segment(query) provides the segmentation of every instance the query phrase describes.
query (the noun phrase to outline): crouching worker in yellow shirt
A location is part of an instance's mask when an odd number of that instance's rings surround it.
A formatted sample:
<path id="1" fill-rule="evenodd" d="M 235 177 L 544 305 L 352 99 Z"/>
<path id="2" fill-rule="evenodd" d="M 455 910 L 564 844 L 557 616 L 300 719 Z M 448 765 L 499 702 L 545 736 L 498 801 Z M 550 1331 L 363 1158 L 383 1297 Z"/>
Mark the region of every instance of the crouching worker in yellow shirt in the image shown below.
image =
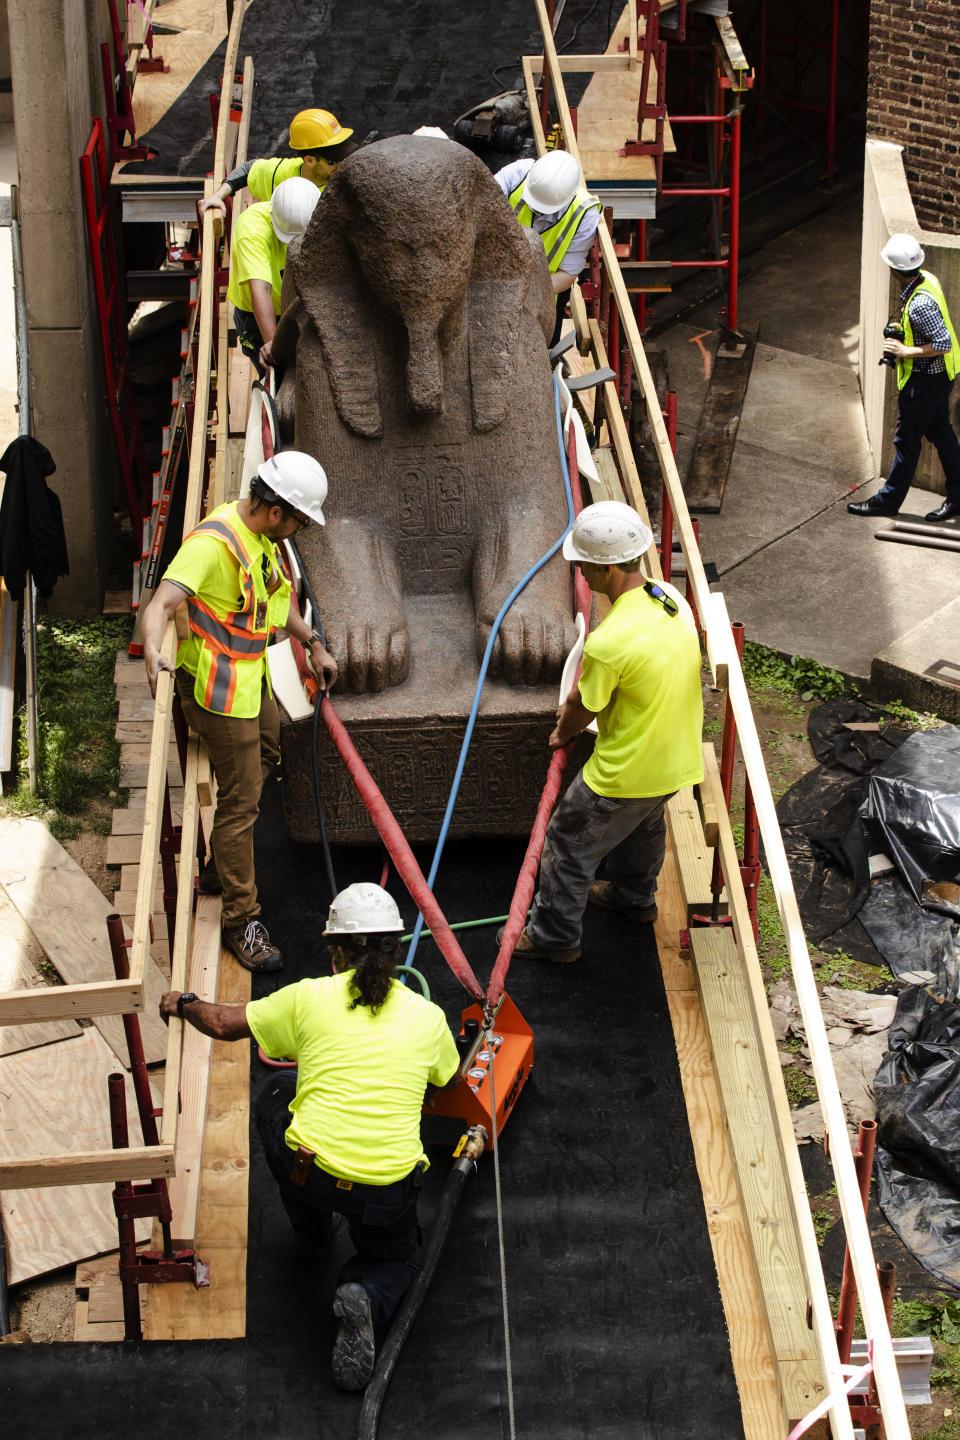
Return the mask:
<path id="1" fill-rule="evenodd" d="M 288 243 L 305 232 L 320 197 L 320 190 L 308 180 L 294 177 L 282 182 L 274 191 L 269 201 L 248 207 L 238 218 L 233 228 L 227 298 L 234 308 L 234 319 L 241 348 L 256 367 L 272 363 L 269 346 L 274 334 L 281 307 L 281 287 Z"/>
<path id="2" fill-rule="evenodd" d="M 162 996 L 160 1014 L 179 1015 L 207 1035 L 232 1041 L 252 1035 L 269 1057 L 296 1059 L 297 1071 L 281 1071 L 263 1086 L 254 1110 L 265 1155 L 296 1237 L 297 1254 L 319 1259 L 331 1238 L 333 1212 L 346 1216 L 355 1251 L 341 1270 L 332 1308 L 339 1325 L 332 1355 L 333 1378 L 341 1390 L 362 1390 L 374 1372 L 376 1327 L 386 1326 L 420 1267 L 417 1202 L 421 1173 L 427 1166 L 420 1139 L 420 1114 L 427 1086 L 443 1088 L 459 1080 L 457 1049 L 442 1010 L 395 979 L 402 924 L 397 904 L 379 885 L 357 882 L 337 894 L 330 908 L 326 931 L 333 958 L 332 977 L 306 979 L 244 1006 L 213 1004 L 173 991 Z"/>

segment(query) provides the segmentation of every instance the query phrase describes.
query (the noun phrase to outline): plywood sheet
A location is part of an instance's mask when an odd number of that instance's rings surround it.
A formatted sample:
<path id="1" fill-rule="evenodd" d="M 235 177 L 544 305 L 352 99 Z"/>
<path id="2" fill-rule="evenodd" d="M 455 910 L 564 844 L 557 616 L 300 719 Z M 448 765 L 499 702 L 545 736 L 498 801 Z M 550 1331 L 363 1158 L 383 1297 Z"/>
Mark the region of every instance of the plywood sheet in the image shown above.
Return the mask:
<path id="1" fill-rule="evenodd" d="M 227 35 L 226 10 L 221 0 L 167 0 L 156 19 L 179 30 L 179 34 L 154 36 L 154 52 L 162 57 L 170 73 L 143 73 L 137 75 L 133 98 L 134 117 L 138 136 L 144 135 L 157 124 L 169 108 L 191 82 Z"/>
<path id="2" fill-rule="evenodd" d="M 45 955 L 23 920 L 4 892 L 0 888 L 0 992 L 41 987 L 44 983 L 38 967 Z M 77 1035 L 80 1029 L 74 1020 L 64 1019 L 17 1026 L 0 1026 L 0 1057 Z"/>
<path id="3" fill-rule="evenodd" d="M 0 1118 L 0 1158 L 45 1156 L 111 1148 L 106 1077 L 117 1070 L 117 1059 L 94 1026 L 71 1038 L 0 1060 L 0 1093 L 4 1098 Z M 10 1284 L 22 1281 L 108 1250 L 117 1245 L 117 1229 L 109 1184 L 4 1191 L 0 1199 L 7 1242 Z M 141 1143 L 133 1088 L 128 1076 L 126 1084 L 131 1144 Z M 148 1238 L 150 1221 L 138 1221 L 138 1239 Z"/>
<path id="4" fill-rule="evenodd" d="M 0 884 L 65 983 L 73 985 L 114 978 L 105 920 L 114 908 L 40 821 L 32 818 L 7 817 L 0 819 Z M 166 1055 L 166 1028 L 158 1014 L 159 1000 L 167 985 L 156 965 L 150 962 L 146 972 L 146 1010 L 139 1018 L 147 1064 L 163 1061 Z M 122 1020 L 120 1016 L 101 1016 L 93 1021 L 123 1064 L 127 1060 Z"/>

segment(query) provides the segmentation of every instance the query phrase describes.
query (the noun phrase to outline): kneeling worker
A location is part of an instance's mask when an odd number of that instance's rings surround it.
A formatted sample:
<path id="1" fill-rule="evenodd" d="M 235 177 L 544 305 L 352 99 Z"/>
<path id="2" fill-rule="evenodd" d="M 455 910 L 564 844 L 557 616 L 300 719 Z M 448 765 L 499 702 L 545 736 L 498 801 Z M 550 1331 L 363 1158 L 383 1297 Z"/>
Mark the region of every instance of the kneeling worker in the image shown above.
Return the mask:
<path id="1" fill-rule="evenodd" d="M 269 202 L 250 206 L 241 214 L 233 228 L 227 297 L 233 308 L 240 346 L 255 366 L 272 363 L 269 348 L 280 312 L 282 280 L 288 243 L 305 232 L 321 194 L 316 186 L 301 178 L 290 178 L 278 186 Z"/>
<path id="2" fill-rule="evenodd" d="M 417 1204 L 420 1176 L 427 1163 L 420 1140 L 420 1112 L 427 1087 L 451 1087 L 459 1078 L 459 1057 L 443 1011 L 396 980 L 402 924 L 396 902 L 378 884 L 356 883 L 339 892 L 330 907 L 326 931 L 333 957 L 332 977 L 306 979 L 244 1006 L 213 1004 L 171 991 L 162 997 L 160 1011 L 163 1016 L 178 1014 L 206 1034 L 231 1041 L 252 1035 L 269 1057 L 296 1059 L 297 1071 L 280 1071 L 262 1087 L 254 1112 L 264 1151 L 302 1255 L 319 1258 L 331 1237 L 334 1212 L 346 1216 L 356 1253 L 342 1266 L 332 1306 L 339 1325 L 332 1356 L 333 1379 L 344 1390 L 362 1390 L 372 1375 L 375 1357 L 374 1327 L 386 1326 L 420 1267 Z"/>
<path id="3" fill-rule="evenodd" d="M 225 213 L 225 200 L 246 186 L 255 201 L 268 201 L 278 185 L 288 178 L 301 176 L 322 191 L 335 166 L 358 148 L 352 138 L 354 131 L 342 125 L 330 111 L 310 107 L 294 116 L 289 129 L 289 145 L 296 153 L 289 157 L 262 158 L 244 162 L 228 174 L 216 192 L 199 203 L 200 217 L 210 207 Z"/>
<path id="4" fill-rule="evenodd" d="M 582 918 L 587 902 L 620 912 L 637 924 L 656 919 L 655 892 L 665 853 L 664 805 L 675 791 L 702 780 L 702 698 L 699 642 L 691 608 L 674 588 L 645 578 L 640 559 L 652 542 L 651 532 L 633 508 L 612 500 L 584 507 L 564 541 L 563 556 L 577 564 L 593 593 L 608 597 L 612 608 L 586 640 L 579 685 L 562 704 L 548 745 L 553 749 L 563 746 L 597 720 L 598 736 L 592 755 L 570 785 L 549 822 L 542 858 L 538 893 L 514 954 L 562 962 L 579 959 Z"/>
<path id="5" fill-rule="evenodd" d="M 166 626 L 180 604 L 186 600 L 190 631 L 177 653 L 176 687 L 187 723 L 206 743 L 218 788 L 212 839 L 212 859 L 204 870 L 200 887 L 211 893 L 222 887 L 222 941 L 244 968 L 255 972 L 279 970 L 283 960 L 261 920 L 254 869 L 253 827 L 258 815 L 262 785 L 279 756 L 279 713 L 270 687 L 266 653 L 269 636 L 281 626 L 307 647 L 313 669 L 327 688 L 335 683 L 338 665 L 300 615 L 276 545 L 313 521 L 323 525 L 327 482 L 323 468 L 309 455 L 288 450 L 262 463 L 246 498 L 215 508 L 184 540 L 143 615 L 142 632 L 145 664 L 154 696 L 159 669 L 175 669 L 160 652 Z"/>
<path id="6" fill-rule="evenodd" d="M 557 317 L 551 347 L 559 340 L 567 292 L 585 266 L 602 213 L 601 202 L 582 188 L 582 176 L 579 162 L 566 150 L 555 150 L 547 153 L 535 161 L 529 159 L 516 161 L 498 171 L 493 177 L 510 202 L 520 224 L 541 235 L 557 301 Z"/>

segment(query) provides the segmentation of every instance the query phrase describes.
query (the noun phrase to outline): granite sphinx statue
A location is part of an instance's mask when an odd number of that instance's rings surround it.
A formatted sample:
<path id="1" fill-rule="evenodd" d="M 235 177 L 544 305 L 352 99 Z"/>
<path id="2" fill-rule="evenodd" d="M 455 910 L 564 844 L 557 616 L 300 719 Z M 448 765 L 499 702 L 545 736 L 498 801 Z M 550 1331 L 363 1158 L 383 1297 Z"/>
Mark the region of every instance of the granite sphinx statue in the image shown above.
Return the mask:
<path id="1" fill-rule="evenodd" d="M 541 241 L 520 225 L 483 163 L 453 141 L 404 135 L 369 145 L 336 168 L 303 239 L 290 245 L 283 285 L 283 310 L 272 348 L 283 375 L 279 396 L 283 442 L 313 453 L 326 468 L 331 481 L 326 526 L 305 532 L 300 545 L 318 598 L 330 648 L 341 665 L 340 692 L 374 693 L 405 682 L 429 636 L 411 635 L 405 597 L 434 597 L 440 624 L 446 596 L 472 596 L 475 652 L 481 657 L 497 612 L 511 589 L 562 532 L 567 517 L 546 338 L 553 328 L 554 302 Z M 541 571 L 514 604 L 503 625 L 491 661 L 491 674 L 512 685 L 554 684 L 573 639 L 568 568 L 558 556 Z"/>

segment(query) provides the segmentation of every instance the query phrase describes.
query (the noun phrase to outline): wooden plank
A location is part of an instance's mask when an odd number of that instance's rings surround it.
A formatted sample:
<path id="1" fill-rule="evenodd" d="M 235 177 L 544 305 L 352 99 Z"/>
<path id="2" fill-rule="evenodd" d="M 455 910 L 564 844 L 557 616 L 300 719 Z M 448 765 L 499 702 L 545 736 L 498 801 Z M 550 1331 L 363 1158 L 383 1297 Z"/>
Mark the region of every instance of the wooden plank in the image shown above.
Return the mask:
<path id="1" fill-rule="evenodd" d="M 177 1176 L 170 1186 L 170 1196 L 173 1213 L 171 1229 L 174 1244 L 181 1248 L 194 1248 L 196 1243 L 213 1046 L 213 1041 L 190 1025 L 184 1027 L 179 1089 L 180 1105 L 176 1144 Z M 221 958 L 219 897 L 201 897 L 197 907 L 188 982 L 189 988 L 203 999 L 217 1000 Z"/>
<path id="2" fill-rule="evenodd" d="M 144 718 L 136 720 L 119 720 L 115 728 L 115 739 L 122 743 L 149 744 L 152 730 L 151 719 Z M 151 701 L 150 712 L 152 717 L 152 699 Z"/>
<path id="3" fill-rule="evenodd" d="M 108 1016 L 117 1016 L 143 1008 L 143 990 L 140 984 L 131 980 L 119 981 L 115 980 L 83 985 L 18 990 L 0 994 L 0 1026 L 70 1017 L 75 1019 Z"/>
<path id="4" fill-rule="evenodd" d="M 120 775 L 120 783 L 124 788 L 148 786 L 150 778 L 150 768 L 147 762 L 125 762 L 121 760 Z M 182 781 L 182 775 L 179 762 L 171 760 L 166 767 L 165 778 L 170 786 L 179 785 Z M 159 852 L 159 830 L 158 832 L 158 854 Z M 161 805 L 162 803 L 162 783 L 161 785 Z"/>
<path id="5" fill-rule="evenodd" d="M 96 1030 L 92 1027 L 67 1040 L 0 1060 L 0 1090 L 4 1094 L 3 1124 L 0 1128 L 0 1200 L 7 1242 L 9 1283 L 16 1283 L 117 1246 L 117 1225 L 110 1194 L 115 1177 L 123 1178 L 131 1158 L 119 1159 L 111 1147 L 106 1077 L 116 1069 L 115 1057 Z M 128 1076 L 126 1086 L 132 1145 L 139 1146 L 140 1133 L 132 1084 Z M 138 1239 L 146 1239 L 150 1230 L 149 1220 L 137 1222 Z M 68 1142 L 76 1153 L 55 1159 L 53 1155 Z M 144 1152 L 135 1148 L 128 1153 L 140 1165 Z M 143 1177 L 161 1172 L 152 1167 Z"/>
<path id="6" fill-rule="evenodd" d="M 44 1188 L 95 1185 L 108 1180 L 112 1185 L 118 1179 L 136 1180 L 171 1177 L 175 1172 L 175 1158 L 171 1147 L 161 1145 L 152 1147 L 136 1147 L 119 1153 L 112 1148 L 85 1152 L 72 1152 L 41 1157 L 27 1154 L 15 1154 L 0 1161 L 0 1192 L 31 1188 Z M 56 1047 L 27 1052 L 28 1056 L 55 1053 L 63 1046 L 75 1041 L 63 1041 Z M 17 1056 L 20 1064 L 25 1057 Z"/>
<path id="7" fill-rule="evenodd" d="M 126 866 L 138 862 L 142 838 L 141 831 L 137 829 L 136 833 L 114 834 L 108 837 L 105 862 L 108 867 Z"/>
<path id="8" fill-rule="evenodd" d="M 112 980 L 114 974 L 106 928 L 106 917 L 113 912 L 111 905 L 63 848 L 51 836 L 41 821 L 28 817 L 0 817 L 0 884 L 68 986 Z M 166 1029 L 156 1010 L 166 985 L 152 960 L 144 971 L 146 1013 L 139 1020 L 147 1063 L 161 1061 L 166 1055 Z M 121 1062 L 128 1064 L 122 1021 L 108 1011 L 96 1016 L 96 1024 Z"/>
<path id="9" fill-rule="evenodd" d="M 689 470 L 684 488 L 688 510 L 706 513 L 717 513 L 721 506 L 756 348 L 759 322 L 741 326 L 744 342 L 731 351 L 720 345 L 713 365 Z"/>
<path id="10" fill-rule="evenodd" d="M 217 388 L 217 419 L 215 433 L 216 450 L 215 457 L 215 472 L 212 478 L 210 507 L 214 508 L 224 503 L 230 486 L 229 465 L 229 455 L 227 447 L 229 402 L 229 358 L 228 329 L 232 316 L 232 308 L 224 297 L 219 308 L 219 314 L 216 380 Z"/>
<path id="11" fill-rule="evenodd" d="M 249 1112 L 249 1052 L 245 1044 L 217 1041 L 214 1045 L 197 1235 L 198 1252 L 211 1267 L 211 1286 L 206 1289 L 171 1285 L 151 1287 L 143 1331 L 146 1339 L 185 1339 L 242 1336 L 245 1332 L 246 1306 L 246 1269 Z M 234 963 L 221 966 L 218 999 L 224 1003 L 245 1003 L 250 999 L 251 975 Z"/>
<path id="12" fill-rule="evenodd" d="M 599 447 L 592 452 L 599 479 L 598 482 L 589 481 L 591 496 L 594 502 L 610 499 L 625 503 L 625 496 L 613 452 L 609 447 Z"/>
<path id="13" fill-rule="evenodd" d="M 680 874 L 682 890 L 686 901 L 688 922 L 694 913 L 710 914 L 713 900 L 711 885 L 713 854 L 706 842 L 701 814 L 692 787 L 687 787 L 675 794 L 668 803 L 666 811 L 671 844 Z M 721 893 L 718 915 L 728 914 L 728 899 L 725 890 Z"/>
<path id="14" fill-rule="evenodd" d="M 686 907 L 672 850 L 668 847 L 658 883 L 656 934 L 662 976 L 670 1010 L 690 1130 L 730 1342 L 731 1356 L 741 1404 L 745 1440 L 768 1440 L 784 1431 L 776 1368 L 746 1232 L 707 1039 L 688 950 L 681 949 L 679 932 L 686 927 Z"/>
<path id="15" fill-rule="evenodd" d="M 622 156 L 620 152 L 627 141 L 638 139 L 638 112 L 643 70 L 626 54 L 619 52 L 619 44 L 629 36 L 635 56 L 636 28 L 629 25 L 629 7 L 625 7 L 611 36 L 603 64 L 598 64 L 577 108 L 577 139 L 583 171 L 588 183 L 600 180 L 656 184 L 656 166 L 652 155 Z M 647 100 L 652 103 L 657 99 L 657 67 L 651 57 L 648 75 Z M 669 121 L 665 119 L 663 130 L 664 151 L 671 154 L 676 149 Z M 652 118 L 643 122 L 642 139 L 651 143 L 656 137 L 656 123 Z M 564 71 L 564 57 L 560 56 L 560 69 Z"/>
<path id="16" fill-rule="evenodd" d="M 811 1394 L 823 1393 L 814 1340 L 806 1323 L 807 1287 L 793 1228 L 792 1210 L 760 1056 L 754 1041 L 752 1017 L 744 986 L 734 937 L 730 929 L 713 927 L 690 931 L 694 967 L 740 1191 L 741 1201 L 760 1289 L 764 1297 L 773 1350 L 778 1361 L 794 1362 L 785 1374 L 802 1388 L 783 1395 L 785 1417 L 796 1420 L 806 1412 Z"/>
<path id="17" fill-rule="evenodd" d="M 38 968 L 44 953 L 23 920 L 4 892 L 0 888 L 0 992 L 46 988 Z M 0 1056 L 76 1036 L 79 1031 L 75 1020 L 61 1019 L 36 1024 L 0 1027 Z"/>
<path id="18" fill-rule="evenodd" d="M 143 721 L 152 722 L 154 710 L 154 701 L 145 682 L 145 694 L 139 694 L 134 686 L 125 684 L 118 689 L 118 718 L 121 723 Z"/>

